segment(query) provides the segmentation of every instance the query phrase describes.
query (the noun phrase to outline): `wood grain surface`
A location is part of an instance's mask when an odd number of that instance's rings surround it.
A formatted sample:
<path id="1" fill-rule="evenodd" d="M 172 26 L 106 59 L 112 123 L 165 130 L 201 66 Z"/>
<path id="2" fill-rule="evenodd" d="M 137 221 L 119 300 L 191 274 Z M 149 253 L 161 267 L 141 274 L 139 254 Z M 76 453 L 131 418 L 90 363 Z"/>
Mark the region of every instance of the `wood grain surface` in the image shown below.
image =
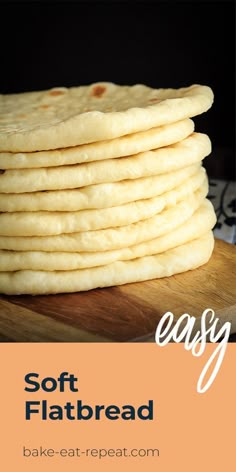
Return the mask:
<path id="1" fill-rule="evenodd" d="M 167 278 L 84 292 L 78 293 L 41 296 L 0 296 L 0 342 L 100 342 L 113 341 L 122 342 L 137 339 L 144 340 L 154 332 L 161 317 L 167 311 L 172 311 L 177 320 L 184 312 L 194 316 L 199 320 L 205 308 L 212 308 L 222 323 L 230 320 L 232 324 L 231 332 L 236 332 L 236 271 L 235 267 L 236 257 L 236 247 L 216 239 L 214 253 L 209 263 L 195 270 Z"/>

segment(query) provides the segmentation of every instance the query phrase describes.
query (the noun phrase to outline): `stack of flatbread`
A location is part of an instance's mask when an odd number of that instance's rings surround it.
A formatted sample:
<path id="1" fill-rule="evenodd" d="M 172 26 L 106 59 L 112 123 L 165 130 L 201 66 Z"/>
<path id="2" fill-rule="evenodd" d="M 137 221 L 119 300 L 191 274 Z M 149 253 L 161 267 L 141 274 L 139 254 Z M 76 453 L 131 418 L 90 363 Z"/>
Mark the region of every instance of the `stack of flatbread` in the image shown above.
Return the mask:
<path id="1" fill-rule="evenodd" d="M 208 110 L 213 103 L 213 93 L 209 87 L 197 85 L 179 89 L 153 89 L 143 85 L 121 86 L 110 83 L 97 83 L 92 85 L 72 88 L 56 88 L 45 91 L 0 96 L 0 292 L 8 294 L 41 294 L 80 291 L 163 277 L 194 269 L 207 262 L 212 254 L 214 239 L 211 231 L 215 223 L 215 215 L 212 205 L 206 198 L 208 191 L 208 180 L 201 161 L 211 152 L 211 142 L 206 135 L 194 131 L 193 117 Z"/>

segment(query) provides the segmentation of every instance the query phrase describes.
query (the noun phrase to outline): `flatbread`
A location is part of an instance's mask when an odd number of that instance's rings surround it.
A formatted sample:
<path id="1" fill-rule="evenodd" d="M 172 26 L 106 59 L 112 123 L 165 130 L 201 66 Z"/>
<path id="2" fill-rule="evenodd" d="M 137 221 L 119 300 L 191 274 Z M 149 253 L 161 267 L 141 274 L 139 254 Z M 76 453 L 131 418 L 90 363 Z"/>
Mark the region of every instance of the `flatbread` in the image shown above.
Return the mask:
<path id="1" fill-rule="evenodd" d="M 173 189 L 181 194 L 181 199 L 193 192 L 203 183 L 206 173 L 205 169 L 202 167 L 196 170 L 195 167 L 189 167 L 168 174 L 168 179 L 165 174 L 155 176 L 112 183 L 99 184 L 72 190 L 51 191 L 17 194 L 0 194 L 0 212 L 9 212 L 56 211 L 76 211 L 88 209 L 95 209 L 112 207 L 139 200 L 153 197 L 167 192 L 172 189 L 173 198 L 176 198 Z"/>
<path id="2" fill-rule="evenodd" d="M 127 247 L 147 241 L 168 233 L 189 219 L 202 203 L 206 191 L 198 190 L 192 197 L 187 199 L 151 218 L 142 221 L 117 228 L 111 228 L 102 230 L 86 231 L 77 233 L 63 234 L 55 236 L 28 237 L 0 236 L 0 249 L 4 249 L 22 251 L 42 251 L 51 252 L 55 251 L 70 252 L 84 252 L 105 251 Z"/>
<path id="3" fill-rule="evenodd" d="M 85 86 L 66 88 L 61 87 L 48 90 L 7 95 L 0 95 L 0 151 L 36 151 L 61 148 L 110 139 L 164 125 L 203 113 L 211 107 L 213 100 L 213 93 L 210 87 L 198 85 L 177 89 L 153 89 L 144 85 L 120 86 L 112 83 L 103 82 Z"/>
<path id="4" fill-rule="evenodd" d="M 7 236 L 40 236 L 73 233 L 80 231 L 91 231 L 101 229 L 123 226 L 147 219 L 159 213 L 166 207 L 165 196 L 158 196 L 151 199 L 141 200 L 110 208 L 87 210 L 82 210 L 78 212 L 48 212 L 50 211 L 5 213 L 0 214 L 0 234 Z M 189 198 L 196 199 L 203 199 L 206 195 L 208 191 L 208 182 L 206 178 L 205 185 Z"/>
<path id="5" fill-rule="evenodd" d="M 65 233 L 73 233 L 79 231 L 88 231 L 98 229 L 102 229 L 110 227 L 117 227 L 129 224 L 149 218 L 162 211 L 165 206 L 165 199 L 161 197 L 155 197 L 150 199 L 141 200 L 110 208 L 87 210 L 83 210 L 76 212 L 48 212 L 50 211 L 30 212 L 4 213 L 0 215 L 0 234 L 10 236 L 36 236 L 53 235 Z"/>
<path id="6" fill-rule="evenodd" d="M 188 220 L 173 231 L 165 235 L 143 243 L 126 248 L 112 251 L 71 253 L 65 252 L 54 252 L 50 253 L 42 252 L 0 251 L 0 271 L 35 270 L 53 271 L 58 270 L 74 270 L 104 265 L 112 263 L 118 260 L 130 260 L 148 255 L 159 254 L 173 248 L 184 244 L 200 237 L 210 231 L 216 222 L 216 218 L 213 206 L 208 200 L 205 200 L 198 210 Z"/>
<path id="7" fill-rule="evenodd" d="M 43 167 L 49 167 L 76 164 L 86 162 L 103 160 L 112 158 L 123 157 L 167 146 L 181 141 L 194 132 L 194 121 L 187 119 L 177 122 L 144 131 L 123 136 L 110 140 L 103 141 L 77 146 L 48 151 L 43 151 L 23 153 L 0 152 L 0 169 L 38 168 Z"/>
<path id="8" fill-rule="evenodd" d="M 26 270 L 13 272 L 0 272 L 0 292 L 7 294 L 39 294 L 62 293 L 85 291 L 100 287 L 105 287 L 143 281 L 158 278 L 167 277 L 179 273 L 194 269 L 208 262 L 213 250 L 214 244 L 214 238 L 212 232 L 208 232 L 204 236 L 165 252 L 161 254 L 143 257 L 128 261 L 119 261 L 106 265 L 94 268 L 69 271 L 55 271 L 51 272 Z"/>
<path id="9" fill-rule="evenodd" d="M 0 193 L 12 193 L 33 192 L 41 190 L 55 190 L 77 188 L 100 183 L 121 181 L 127 179 L 135 179 L 164 173 L 168 173 L 178 169 L 192 165 L 194 163 L 199 162 L 211 152 L 211 142 L 207 135 L 199 133 L 193 133 L 192 135 L 181 142 L 165 148 L 138 154 L 134 156 L 119 158 L 68 166 L 55 167 L 51 168 L 7 170 L 0 173 Z"/>

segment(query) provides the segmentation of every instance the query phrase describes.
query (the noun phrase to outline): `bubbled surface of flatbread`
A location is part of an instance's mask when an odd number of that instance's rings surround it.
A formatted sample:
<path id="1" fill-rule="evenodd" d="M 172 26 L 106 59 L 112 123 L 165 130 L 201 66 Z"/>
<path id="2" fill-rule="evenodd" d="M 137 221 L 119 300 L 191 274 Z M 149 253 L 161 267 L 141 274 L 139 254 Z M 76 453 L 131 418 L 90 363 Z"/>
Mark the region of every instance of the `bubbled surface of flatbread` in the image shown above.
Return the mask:
<path id="1" fill-rule="evenodd" d="M 36 151 L 63 148 L 93 142 L 110 139 L 171 123 L 203 113 L 211 107 L 213 100 L 213 92 L 209 86 L 195 84 L 185 88 L 173 89 L 154 89 L 144 85 L 122 86 L 106 82 L 102 82 L 86 86 L 68 88 L 60 87 L 48 90 L 7 95 L 0 95 L 0 151 L 9 151 L 13 152 L 26 151 Z"/>

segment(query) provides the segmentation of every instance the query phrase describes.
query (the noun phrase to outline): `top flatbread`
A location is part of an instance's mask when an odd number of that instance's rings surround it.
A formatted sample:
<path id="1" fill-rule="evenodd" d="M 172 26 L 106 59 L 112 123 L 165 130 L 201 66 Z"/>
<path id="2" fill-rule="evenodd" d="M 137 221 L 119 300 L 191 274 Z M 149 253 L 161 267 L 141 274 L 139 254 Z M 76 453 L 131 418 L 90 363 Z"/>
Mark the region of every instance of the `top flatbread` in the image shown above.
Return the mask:
<path id="1" fill-rule="evenodd" d="M 112 83 L 103 82 L 85 86 L 66 88 L 56 88 L 43 91 L 6 95 L 0 95 L 0 151 L 35 151 L 62 148 L 109 139 L 141 131 L 198 115 L 206 111 L 211 107 L 213 100 L 213 92 L 208 86 L 196 85 L 178 89 L 154 89 L 140 84 L 132 86 L 120 86 Z"/>

